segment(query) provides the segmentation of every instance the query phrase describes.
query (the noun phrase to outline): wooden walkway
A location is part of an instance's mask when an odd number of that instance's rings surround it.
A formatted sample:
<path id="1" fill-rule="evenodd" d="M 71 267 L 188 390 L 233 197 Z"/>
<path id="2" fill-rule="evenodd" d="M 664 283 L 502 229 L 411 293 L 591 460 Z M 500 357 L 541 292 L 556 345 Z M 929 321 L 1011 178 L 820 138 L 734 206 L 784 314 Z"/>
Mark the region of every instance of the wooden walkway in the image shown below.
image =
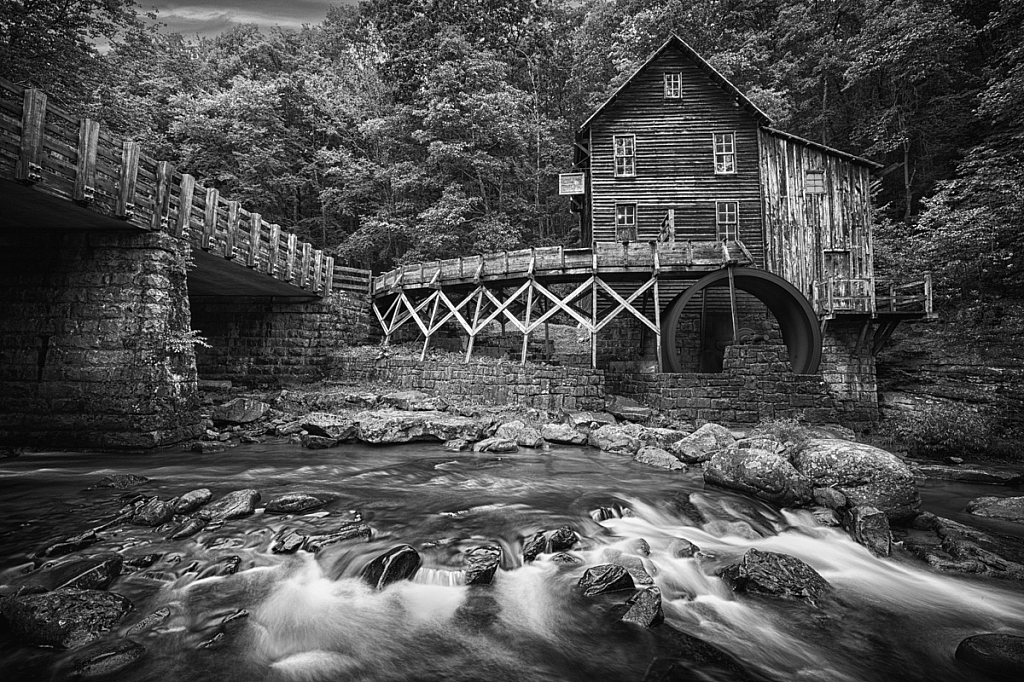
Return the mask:
<path id="1" fill-rule="evenodd" d="M 178 172 L 170 162 L 156 160 L 145 154 L 136 141 L 117 139 L 96 121 L 76 118 L 49 102 L 46 93 L 36 89 L 27 89 L 0 78 L 0 178 L 18 183 L 18 187 L 4 185 L 6 223 L 32 230 L 48 219 L 57 227 L 69 229 L 132 228 L 145 231 L 162 231 L 191 244 L 200 266 L 209 268 L 216 258 L 224 268 L 245 268 L 250 274 L 275 279 L 278 285 L 270 289 L 255 276 L 248 279 L 254 290 L 276 291 L 281 295 L 323 297 L 338 289 L 367 292 L 370 271 L 336 266 L 332 257 L 233 201 L 224 199 L 216 189 L 203 187 L 189 174 Z M 232 273 L 233 281 L 247 282 L 237 273 Z"/>

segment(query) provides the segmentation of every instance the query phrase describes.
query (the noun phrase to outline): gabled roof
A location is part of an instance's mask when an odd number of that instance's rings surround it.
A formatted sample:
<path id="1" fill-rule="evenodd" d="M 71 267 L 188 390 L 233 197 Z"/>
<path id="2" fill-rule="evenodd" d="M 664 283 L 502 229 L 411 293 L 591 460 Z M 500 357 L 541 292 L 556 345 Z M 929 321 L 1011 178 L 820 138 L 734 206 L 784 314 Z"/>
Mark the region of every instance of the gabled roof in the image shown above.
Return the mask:
<path id="1" fill-rule="evenodd" d="M 858 163 L 866 166 L 875 171 L 882 169 L 883 165 L 872 160 L 843 151 L 787 132 L 769 127 L 765 127 L 764 131 L 771 135 L 794 142 L 840 157 L 854 163 Z"/>
<path id="2" fill-rule="evenodd" d="M 762 125 L 770 126 L 772 122 L 768 116 L 748 99 L 745 95 L 724 76 L 713 67 L 684 41 L 673 33 L 670 38 L 659 48 L 603 103 L 593 112 L 579 128 L 577 132 L 582 132 L 618 98 L 619 94 L 655 61 L 669 49 L 674 48 L 680 50 L 687 56 L 741 106 L 746 109 L 759 120 Z"/>

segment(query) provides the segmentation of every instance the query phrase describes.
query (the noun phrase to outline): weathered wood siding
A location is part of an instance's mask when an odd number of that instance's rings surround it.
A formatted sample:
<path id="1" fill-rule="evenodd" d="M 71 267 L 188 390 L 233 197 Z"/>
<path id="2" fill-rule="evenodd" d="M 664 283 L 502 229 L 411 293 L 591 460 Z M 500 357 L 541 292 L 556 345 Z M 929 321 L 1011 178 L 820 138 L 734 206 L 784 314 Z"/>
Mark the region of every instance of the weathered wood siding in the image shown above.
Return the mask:
<path id="1" fill-rule="evenodd" d="M 739 205 L 739 237 L 751 252 L 757 265 L 763 265 L 763 234 L 758 162 L 758 121 L 681 51 L 669 48 L 620 92 L 618 98 L 591 122 L 589 130 L 591 234 L 584 233 L 584 240 L 615 241 L 615 203 L 637 204 L 637 236 L 640 241 L 655 240 L 669 208 L 675 209 L 676 240 L 708 240 L 716 238 L 716 201 L 736 201 Z M 614 177 L 613 135 L 635 135 L 635 178 Z M 736 174 L 715 174 L 714 163 L 713 132 L 735 133 Z M 682 98 L 664 99 L 663 80 L 665 72 L 682 72 Z"/>
<path id="2" fill-rule="evenodd" d="M 811 299 L 813 283 L 826 279 L 826 253 L 848 251 L 851 265 L 850 279 L 873 281 L 873 264 L 870 185 L 871 171 L 869 167 L 762 129 L 760 135 L 762 175 L 764 179 L 765 232 L 765 265 L 768 270 L 786 279 Z M 824 194 L 807 194 L 807 170 L 822 170 L 825 188 Z"/>

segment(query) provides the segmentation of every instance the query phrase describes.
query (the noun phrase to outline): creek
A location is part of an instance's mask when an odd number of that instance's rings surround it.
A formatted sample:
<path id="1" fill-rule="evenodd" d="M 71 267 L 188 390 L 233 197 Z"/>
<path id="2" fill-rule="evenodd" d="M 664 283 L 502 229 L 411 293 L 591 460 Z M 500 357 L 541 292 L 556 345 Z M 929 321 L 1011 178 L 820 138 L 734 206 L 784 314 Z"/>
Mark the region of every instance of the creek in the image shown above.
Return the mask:
<path id="1" fill-rule="evenodd" d="M 817 526 L 809 512 L 781 512 L 751 498 L 704 486 L 699 469 L 683 473 L 652 468 L 596 449 L 564 447 L 502 455 L 446 452 L 438 443 L 375 448 L 352 444 L 321 451 L 280 444 L 242 446 L 214 456 L 169 451 L 147 454 L 37 453 L 0 461 L 0 584 L 11 583 L 33 566 L 31 555 L 50 541 L 91 528 L 116 515 L 122 491 L 89 487 L 110 473 L 134 473 L 151 479 L 134 490 L 167 499 L 204 486 L 219 496 L 242 487 L 260 490 L 263 503 L 283 493 L 304 492 L 331 500 L 321 511 L 304 516 L 253 515 L 212 525 L 187 540 L 167 540 L 167 529 L 116 525 L 83 553 L 115 551 L 126 557 L 160 554 L 153 566 L 124 572 L 109 589 L 131 599 L 135 607 L 111 636 L 122 635 L 143 617 L 166 606 L 170 616 L 132 639 L 147 647 L 147 655 L 115 677 L 127 681 L 355 680 L 376 681 L 560 680 L 640 682 L 654 658 L 679 658 L 682 632 L 729 652 L 756 679 L 842 682 L 987 680 L 953 658 L 958 643 L 969 634 L 1024 631 L 1024 592 L 1018 584 L 939 574 L 900 552 L 887 559 L 876 558 L 840 530 Z M 602 563 L 608 549 L 634 551 L 641 537 L 651 549 L 641 560 L 662 592 L 666 623 L 648 630 L 618 622 L 627 592 L 584 598 L 575 585 L 587 566 Z M 735 593 L 714 573 L 752 548 L 794 555 L 816 569 L 834 588 L 819 605 Z M 0 636 L 0 680 L 63 680 L 81 652 L 29 647 Z M 373 537 L 331 544 L 317 553 L 273 554 L 269 546 L 283 529 L 325 532 L 357 517 L 373 528 Z M 401 543 L 417 548 L 424 564 L 414 578 L 375 592 L 359 578 L 361 569 L 374 557 Z M 569 524 L 582 540 L 570 553 L 582 562 L 567 566 L 544 554 L 528 565 L 522 561 L 522 538 Z M 462 585 L 461 553 L 487 543 L 503 548 L 501 565 L 491 585 Z M 735 680 L 751 678 L 714 662 L 690 661 L 670 679 Z M 933 483 L 925 507 L 943 515 L 943 501 L 963 494 L 962 486 L 944 497 L 941 483 Z M 695 526 L 676 502 L 687 494 L 707 522 Z M 679 538 L 699 546 L 704 558 L 678 558 Z M 241 558 L 236 574 L 221 575 L 215 570 L 229 555 Z M 616 512 L 597 522 L 592 511 Z"/>

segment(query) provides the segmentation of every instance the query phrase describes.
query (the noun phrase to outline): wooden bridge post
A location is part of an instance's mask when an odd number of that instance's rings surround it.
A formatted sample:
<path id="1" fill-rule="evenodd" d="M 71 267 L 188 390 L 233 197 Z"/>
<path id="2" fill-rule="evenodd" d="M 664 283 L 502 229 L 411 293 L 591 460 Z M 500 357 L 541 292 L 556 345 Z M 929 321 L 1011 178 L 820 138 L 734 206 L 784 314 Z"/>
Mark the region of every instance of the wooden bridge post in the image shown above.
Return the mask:
<path id="1" fill-rule="evenodd" d="M 236 256 L 235 246 L 236 242 L 236 234 L 239 228 L 240 220 L 240 205 L 238 201 L 228 201 L 228 222 L 226 232 L 225 244 L 223 257 L 228 260 L 234 259 Z"/>
<path id="2" fill-rule="evenodd" d="M 153 231 L 166 231 L 170 224 L 169 217 L 171 193 L 171 186 L 175 170 L 172 164 L 166 161 L 159 161 L 157 164 L 155 193 L 152 216 L 149 229 Z"/>
<path id="3" fill-rule="evenodd" d="M 295 276 L 295 265 L 297 246 L 297 236 L 293 233 L 288 234 L 288 243 L 287 258 L 285 268 L 285 275 L 284 280 L 287 282 L 291 282 Z"/>
<path id="4" fill-rule="evenodd" d="M 484 297 L 484 293 L 485 287 L 481 284 L 475 292 L 478 296 L 473 319 L 472 318 L 471 329 L 468 342 L 465 363 L 468 364 L 471 358 L 476 336 L 479 331 L 478 327 L 479 323 L 481 309 Z"/>
<path id="5" fill-rule="evenodd" d="M 74 201 L 81 204 L 91 203 L 95 198 L 96 172 L 98 141 L 100 126 L 99 122 L 89 119 L 82 119 L 80 123 L 75 180 L 73 195 Z"/>
<path id="6" fill-rule="evenodd" d="M 136 188 L 140 150 L 138 143 L 133 140 L 124 140 L 122 147 L 122 156 L 118 182 L 117 201 L 115 211 L 115 216 L 123 220 L 130 220 L 134 215 Z"/>
<path id="7" fill-rule="evenodd" d="M 730 299 L 731 319 L 733 332 L 733 344 L 737 344 L 739 339 L 738 317 L 736 303 L 736 293 L 734 275 L 734 265 L 730 264 L 727 269 L 728 271 L 729 291 Z"/>
<path id="8" fill-rule="evenodd" d="M 258 265 L 260 234 L 262 229 L 262 218 L 260 213 L 250 213 L 250 225 L 249 246 L 246 265 L 250 268 L 256 268 Z"/>
<path id="9" fill-rule="evenodd" d="M 327 256 L 325 260 L 324 268 L 325 272 L 324 291 L 323 295 L 325 298 L 333 296 L 334 259 L 333 257 Z"/>
<path id="10" fill-rule="evenodd" d="M 301 252 L 302 250 L 301 261 L 299 271 L 299 286 L 304 289 L 308 287 L 309 283 L 311 250 L 312 246 L 307 242 L 303 242 Z"/>
<path id="11" fill-rule="evenodd" d="M 598 284 L 599 280 L 598 273 L 598 269 L 597 254 L 595 249 L 592 257 L 593 267 L 593 280 L 591 288 L 591 296 L 592 300 L 591 313 L 591 354 L 592 368 L 597 368 L 597 338 L 598 334 L 597 330 L 598 322 Z"/>
<path id="12" fill-rule="evenodd" d="M 26 184 L 33 184 L 42 180 L 42 168 L 43 142 L 45 131 L 47 96 L 43 91 L 33 88 L 29 88 L 24 91 L 19 156 L 15 169 L 15 179 Z"/>
<path id="13" fill-rule="evenodd" d="M 176 219 L 172 235 L 178 238 L 188 237 L 190 231 L 191 215 L 195 186 L 195 178 L 189 174 L 183 174 L 179 186 L 179 199 Z"/>
<path id="14" fill-rule="evenodd" d="M 653 290 L 654 315 L 656 343 L 656 352 L 658 372 L 664 373 L 664 363 L 662 345 L 660 303 L 659 285 L 660 271 L 660 260 L 657 243 L 652 245 L 653 257 L 653 269 L 652 276 L 654 280 Z M 674 243 L 674 222 L 673 224 L 671 241 Z"/>
<path id="15" fill-rule="evenodd" d="M 207 188 L 206 193 L 204 219 L 202 235 L 200 241 L 200 248 L 205 251 L 211 251 L 215 239 L 215 235 L 219 218 L 218 212 L 219 198 L 219 191 L 214 188 Z"/>
<path id="16" fill-rule="evenodd" d="M 271 224 L 270 231 L 267 274 L 276 278 L 279 273 L 278 263 L 280 247 L 280 234 L 281 230 L 280 226 L 276 224 Z"/>

